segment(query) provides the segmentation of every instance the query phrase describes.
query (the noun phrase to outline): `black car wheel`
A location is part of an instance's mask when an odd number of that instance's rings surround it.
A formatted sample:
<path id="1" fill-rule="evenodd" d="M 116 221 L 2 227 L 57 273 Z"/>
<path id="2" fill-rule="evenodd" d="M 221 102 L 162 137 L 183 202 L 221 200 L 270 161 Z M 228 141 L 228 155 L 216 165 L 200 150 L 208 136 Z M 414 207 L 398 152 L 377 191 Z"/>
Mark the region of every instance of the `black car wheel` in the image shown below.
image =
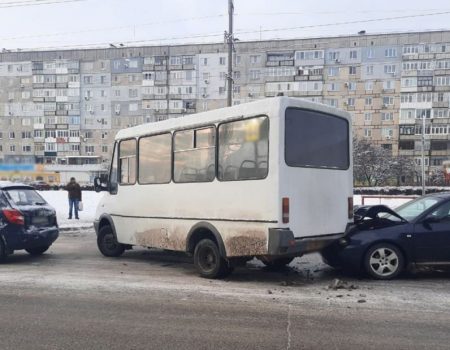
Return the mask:
<path id="1" fill-rule="evenodd" d="M 113 233 L 111 226 L 103 226 L 99 231 L 97 241 L 98 248 L 103 255 L 109 257 L 117 257 L 123 254 L 125 247 L 124 245 L 117 242 L 116 238 Z"/>
<path id="2" fill-rule="evenodd" d="M 403 255 L 397 247 L 388 243 L 382 243 L 372 246 L 366 253 L 364 260 L 364 266 L 367 273 L 374 278 L 385 280 L 392 279 L 398 276 L 402 271 L 405 263 Z"/>
<path id="3" fill-rule="evenodd" d="M 6 259 L 7 255 L 6 247 L 3 241 L 2 237 L 0 237 L 0 263 L 4 261 Z"/>
<path id="4" fill-rule="evenodd" d="M 41 255 L 48 250 L 50 246 L 40 246 L 42 247 L 29 248 L 25 249 L 29 254 L 34 256 Z"/>
<path id="5" fill-rule="evenodd" d="M 203 239 L 196 245 L 194 253 L 194 263 L 201 277 L 214 279 L 217 278 L 221 278 L 225 277 L 231 273 L 233 269 L 228 263 L 221 255 L 219 251 L 218 247 L 216 243 L 209 239 Z"/>

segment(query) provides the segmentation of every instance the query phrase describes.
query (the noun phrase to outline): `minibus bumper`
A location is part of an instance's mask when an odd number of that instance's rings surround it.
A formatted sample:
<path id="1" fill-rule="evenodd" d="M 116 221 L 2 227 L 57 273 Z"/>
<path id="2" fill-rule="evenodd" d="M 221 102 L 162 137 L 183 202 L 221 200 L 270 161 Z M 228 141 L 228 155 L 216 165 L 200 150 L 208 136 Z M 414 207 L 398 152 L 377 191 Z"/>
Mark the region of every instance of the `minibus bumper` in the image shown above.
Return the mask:
<path id="1" fill-rule="evenodd" d="M 269 229 L 268 250 L 268 255 L 280 256 L 298 256 L 309 253 L 318 252 L 322 250 L 340 238 L 344 237 L 345 233 L 340 233 L 316 236 L 311 236 L 299 238 L 296 238 L 291 230 L 287 229 Z"/>

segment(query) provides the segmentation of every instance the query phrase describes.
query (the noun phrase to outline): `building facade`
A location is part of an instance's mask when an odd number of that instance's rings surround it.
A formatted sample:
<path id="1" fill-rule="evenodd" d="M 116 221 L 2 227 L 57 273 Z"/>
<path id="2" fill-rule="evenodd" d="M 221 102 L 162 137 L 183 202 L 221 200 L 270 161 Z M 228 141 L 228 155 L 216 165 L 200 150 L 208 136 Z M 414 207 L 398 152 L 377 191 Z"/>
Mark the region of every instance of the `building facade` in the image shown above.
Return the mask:
<path id="1" fill-rule="evenodd" d="M 144 123 L 159 121 L 226 106 L 227 94 L 227 47 L 223 44 L 189 45 L 110 48 L 55 51 L 0 52 L 0 161 L 4 163 L 34 163 L 75 166 L 109 163 L 115 134 L 119 129 Z M 349 36 L 307 39 L 237 42 L 233 60 L 233 104 L 281 95 L 300 97 L 347 110 L 352 114 L 355 135 L 388 149 L 395 155 L 404 155 L 415 159 L 417 166 L 421 166 L 421 139 L 423 119 L 425 119 L 425 164 L 429 170 L 450 159 L 450 31 Z"/>

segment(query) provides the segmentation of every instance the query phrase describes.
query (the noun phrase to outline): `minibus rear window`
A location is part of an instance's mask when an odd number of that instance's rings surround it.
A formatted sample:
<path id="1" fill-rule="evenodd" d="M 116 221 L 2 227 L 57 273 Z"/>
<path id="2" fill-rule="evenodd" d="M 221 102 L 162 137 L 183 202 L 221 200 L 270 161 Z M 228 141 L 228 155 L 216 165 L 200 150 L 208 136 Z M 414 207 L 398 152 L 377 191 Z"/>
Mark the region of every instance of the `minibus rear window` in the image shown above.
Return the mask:
<path id="1" fill-rule="evenodd" d="M 349 125 L 346 119 L 332 115 L 310 110 L 306 110 L 295 108 L 287 108 L 285 116 L 285 161 L 288 166 L 297 167 L 304 167 L 334 169 L 345 170 L 349 168 Z"/>

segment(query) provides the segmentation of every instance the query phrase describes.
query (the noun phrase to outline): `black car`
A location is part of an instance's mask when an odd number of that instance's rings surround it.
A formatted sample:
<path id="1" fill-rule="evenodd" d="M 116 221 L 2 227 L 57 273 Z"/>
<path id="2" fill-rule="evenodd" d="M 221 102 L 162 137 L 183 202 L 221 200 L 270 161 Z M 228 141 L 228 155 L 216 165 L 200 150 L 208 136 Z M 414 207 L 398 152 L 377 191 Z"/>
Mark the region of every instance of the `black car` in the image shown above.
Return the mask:
<path id="1" fill-rule="evenodd" d="M 335 242 L 322 252 L 323 261 L 333 267 L 340 267 L 368 273 L 372 277 L 379 279 L 393 279 L 403 271 L 415 265 L 450 265 L 450 193 L 438 193 L 417 198 L 393 210 L 383 205 L 359 207 L 355 212 L 355 223 L 348 231 L 345 237 Z"/>
<path id="2" fill-rule="evenodd" d="M 44 181 L 33 181 L 32 183 L 31 181 L 29 185 L 33 187 L 35 189 L 40 191 L 49 190 L 51 189 L 51 186 L 47 183 Z"/>
<path id="3" fill-rule="evenodd" d="M 25 250 L 32 255 L 39 255 L 45 252 L 57 238 L 59 234 L 55 210 L 30 186 L 8 182 L 0 182 L 0 261 L 4 260 L 7 256 L 17 250 Z"/>

